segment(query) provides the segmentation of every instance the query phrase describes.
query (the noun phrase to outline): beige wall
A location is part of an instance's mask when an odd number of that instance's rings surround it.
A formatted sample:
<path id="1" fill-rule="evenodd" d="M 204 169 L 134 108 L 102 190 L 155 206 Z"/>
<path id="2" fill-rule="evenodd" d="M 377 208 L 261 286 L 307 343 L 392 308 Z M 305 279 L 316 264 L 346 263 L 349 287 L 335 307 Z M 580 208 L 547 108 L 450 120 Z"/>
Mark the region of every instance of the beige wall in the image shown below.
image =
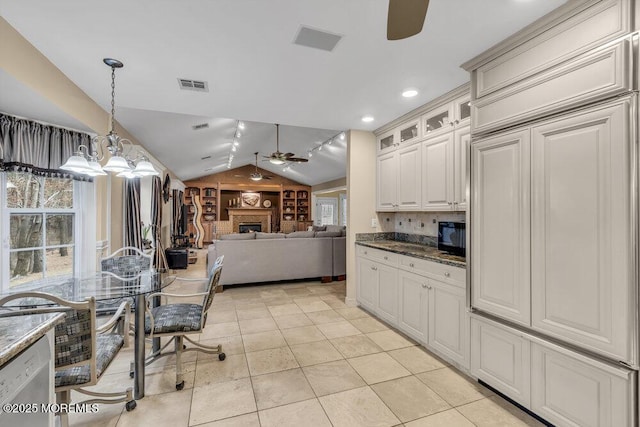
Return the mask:
<path id="1" fill-rule="evenodd" d="M 381 231 L 379 227 L 371 228 L 371 218 L 378 218 L 375 210 L 376 154 L 376 140 L 373 132 L 352 130 L 347 133 L 347 204 L 348 208 L 347 231 L 347 289 L 346 302 L 350 305 L 355 305 L 356 291 L 356 268 L 355 243 L 355 234 Z"/>
<path id="2" fill-rule="evenodd" d="M 70 80 L 53 64 L 0 16 L 0 68 L 69 115 L 81 122 L 98 134 L 105 134 L 108 130 L 109 114 Z M 109 176 L 96 178 L 96 241 L 109 240 L 112 251 L 122 246 L 123 206 L 122 194 L 123 178 Z M 131 140 L 134 144 L 141 145 L 126 130 L 116 123 L 116 131 L 121 137 Z M 108 232 L 107 218 L 108 198 L 111 202 L 111 236 L 107 236 Z M 106 180 L 111 180 L 111 197 L 108 196 L 108 185 Z M 169 172 L 173 180 L 173 173 Z"/>
<path id="3" fill-rule="evenodd" d="M 312 186 L 312 192 L 320 191 L 325 190 L 343 187 L 346 187 L 347 183 L 347 179 L 346 177 L 326 182 Z"/>

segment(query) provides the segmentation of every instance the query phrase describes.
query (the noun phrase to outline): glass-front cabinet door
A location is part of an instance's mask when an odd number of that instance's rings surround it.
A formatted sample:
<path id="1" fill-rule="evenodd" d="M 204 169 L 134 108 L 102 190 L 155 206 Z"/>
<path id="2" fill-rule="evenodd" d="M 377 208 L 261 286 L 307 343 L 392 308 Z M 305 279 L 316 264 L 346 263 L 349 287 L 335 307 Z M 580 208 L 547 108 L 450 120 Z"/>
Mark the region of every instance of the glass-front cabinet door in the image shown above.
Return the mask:
<path id="1" fill-rule="evenodd" d="M 412 143 L 418 140 L 421 135 L 420 128 L 420 119 L 415 120 L 400 126 L 399 135 L 399 142 L 402 144 L 407 145 Z"/>
<path id="2" fill-rule="evenodd" d="M 377 148 L 378 154 L 380 154 L 396 150 L 397 138 L 396 131 L 391 131 L 378 137 L 377 142 Z"/>
<path id="3" fill-rule="evenodd" d="M 471 108 L 470 95 L 468 94 L 459 98 L 454 101 L 455 117 L 454 123 L 456 126 L 469 124 L 470 120 L 471 112 Z"/>
<path id="4" fill-rule="evenodd" d="M 428 112 L 423 115 L 421 119 L 424 136 L 432 136 L 452 129 L 454 125 L 454 112 L 449 103 Z"/>

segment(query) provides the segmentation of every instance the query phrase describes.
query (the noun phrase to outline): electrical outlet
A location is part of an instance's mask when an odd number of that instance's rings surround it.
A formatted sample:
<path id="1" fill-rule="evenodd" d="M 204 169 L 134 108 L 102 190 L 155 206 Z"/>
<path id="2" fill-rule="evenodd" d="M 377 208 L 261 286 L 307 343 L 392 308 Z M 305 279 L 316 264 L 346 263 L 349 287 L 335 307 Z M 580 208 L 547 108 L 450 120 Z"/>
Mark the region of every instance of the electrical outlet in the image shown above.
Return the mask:
<path id="1" fill-rule="evenodd" d="M 371 221 L 371 226 L 372 228 L 376 228 L 378 226 L 378 222 L 377 218 L 372 218 Z"/>

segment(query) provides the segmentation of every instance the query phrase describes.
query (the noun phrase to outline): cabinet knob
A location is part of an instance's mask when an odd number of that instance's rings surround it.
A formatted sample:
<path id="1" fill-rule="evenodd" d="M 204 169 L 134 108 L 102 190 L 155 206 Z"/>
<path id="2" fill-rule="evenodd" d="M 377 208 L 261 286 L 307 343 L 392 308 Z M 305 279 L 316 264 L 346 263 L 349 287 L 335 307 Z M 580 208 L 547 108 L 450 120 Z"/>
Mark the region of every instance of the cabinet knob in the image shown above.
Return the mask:
<path id="1" fill-rule="evenodd" d="M 427 286 L 427 289 L 431 290 L 432 288 L 432 286 Z"/>
<path id="2" fill-rule="evenodd" d="M 425 289 L 427 288 L 427 284 L 422 284 L 422 288 L 426 288 Z"/>
<path id="3" fill-rule="evenodd" d="M 455 120 L 455 123 L 456 125 L 459 124 L 459 120 Z"/>
<path id="4" fill-rule="evenodd" d="M 364 253 L 365 255 L 368 254 L 368 251 L 365 250 Z"/>
<path id="5" fill-rule="evenodd" d="M 375 271 L 377 270 L 377 267 L 373 266 L 371 266 L 371 269 Z"/>
<path id="6" fill-rule="evenodd" d="M 384 256 L 384 259 L 387 260 L 388 260 L 388 256 Z"/>
<path id="7" fill-rule="evenodd" d="M 453 205 L 453 202 L 448 202 L 446 203 L 450 206 Z"/>
<path id="8" fill-rule="evenodd" d="M 445 277 L 449 277 L 450 275 L 450 273 L 449 272 L 445 272 L 444 275 Z"/>
<path id="9" fill-rule="evenodd" d="M 415 266 L 414 263 L 410 263 L 409 266 L 413 268 Z"/>
<path id="10" fill-rule="evenodd" d="M 449 123 L 452 128 L 455 124 L 454 123 L 454 122 L 451 122 Z"/>

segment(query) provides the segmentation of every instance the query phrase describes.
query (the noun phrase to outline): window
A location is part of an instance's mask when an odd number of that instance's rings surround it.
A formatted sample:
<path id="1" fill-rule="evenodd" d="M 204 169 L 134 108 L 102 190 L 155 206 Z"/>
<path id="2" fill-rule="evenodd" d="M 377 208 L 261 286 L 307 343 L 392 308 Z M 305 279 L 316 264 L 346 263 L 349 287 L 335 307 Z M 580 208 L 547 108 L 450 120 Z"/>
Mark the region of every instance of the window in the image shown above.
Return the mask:
<path id="1" fill-rule="evenodd" d="M 338 225 L 344 226 L 348 225 L 347 224 L 347 199 L 346 194 L 340 194 L 340 224 Z"/>
<path id="2" fill-rule="evenodd" d="M 58 277 L 72 277 L 77 270 L 77 241 L 78 219 L 76 190 L 79 184 L 69 179 L 42 177 L 20 172 L 8 172 L 4 174 L 4 182 L 2 218 L 2 260 L 2 282 L 10 287 L 47 278 Z"/>
<path id="3" fill-rule="evenodd" d="M 338 207 L 337 198 L 327 197 L 319 197 L 316 201 L 316 225 L 337 225 L 338 221 Z"/>

